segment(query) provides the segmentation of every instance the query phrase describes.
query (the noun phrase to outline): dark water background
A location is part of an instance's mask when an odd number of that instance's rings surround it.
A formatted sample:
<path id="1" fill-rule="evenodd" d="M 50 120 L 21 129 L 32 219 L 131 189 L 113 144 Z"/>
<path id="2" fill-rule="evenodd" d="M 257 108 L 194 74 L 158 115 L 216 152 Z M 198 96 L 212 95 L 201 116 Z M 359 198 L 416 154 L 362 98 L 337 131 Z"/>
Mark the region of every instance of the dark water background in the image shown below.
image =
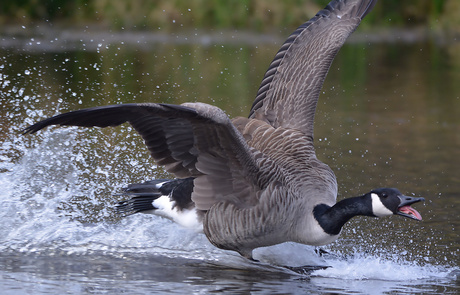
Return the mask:
<path id="1" fill-rule="evenodd" d="M 324 248 L 338 256 L 316 257 L 312 248 L 291 244 L 261 250 L 257 254 L 263 263 L 250 263 L 234 253 L 213 248 L 203 235 L 193 233 L 156 216 L 137 215 L 122 219 L 112 210 L 118 198 L 110 195 L 126 184 L 166 176 L 162 169 L 154 166 L 141 140 L 129 126 L 102 129 L 66 128 L 51 128 L 30 136 L 20 136 L 20 130 L 41 119 L 63 112 L 88 107 L 131 102 L 156 102 L 177 103 L 199 101 L 219 106 L 231 116 L 246 116 L 265 70 L 283 40 L 275 36 L 252 36 L 242 33 L 224 36 L 196 32 L 188 36 L 99 35 L 82 34 L 75 42 L 66 42 L 62 38 L 5 36 L 0 39 L 0 203 L 0 283 L 7 294 L 106 293 L 203 293 L 221 291 L 231 293 L 363 293 L 368 294 L 419 293 L 458 294 L 459 290 L 460 222 L 460 44 L 453 42 L 382 43 L 366 41 L 366 35 L 345 45 L 332 66 L 321 95 L 316 118 L 315 135 L 318 157 L 335 171 L 339 184 L 339 199 L 361 194 L 377 187 L 397 187 L 405 194 L 426 197 L 426 203 L 414 205 L 423 216 L 422 223 L 398 217 L 381 219 L 355 218 L 346 225 L 339 240 Z M 298 266 L 313 263 L 333 267 L 302 276 L 276 265 Z"/>

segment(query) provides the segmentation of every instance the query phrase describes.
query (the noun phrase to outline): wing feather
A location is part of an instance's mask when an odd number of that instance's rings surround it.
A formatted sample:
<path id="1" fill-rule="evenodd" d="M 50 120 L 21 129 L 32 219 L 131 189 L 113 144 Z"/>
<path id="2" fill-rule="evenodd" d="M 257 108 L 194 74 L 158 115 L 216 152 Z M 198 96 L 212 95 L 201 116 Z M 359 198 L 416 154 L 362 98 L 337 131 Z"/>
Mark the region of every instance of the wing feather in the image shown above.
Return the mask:
<path id="1" fill-rule="evenodd" d="M 196 177 L 192 198 L 198 209 L 207 210 L 218 200 L 229 200 L 239 206 L 247 206 L 253 202 L 255 192 L 259 190 L 257 179 L 258 169 L 253 155 L 246 142 L 227 116 L 223 111 L 216 107 L 200 103 L 189 103 L 180 106 L 160 104 L 127 104 L 85 109 L 58 115 L 39 122 L 25 129 L 23 133 L 34 133 L 43 128 L 50 125 L 93 126 L 105 127 L 118 125 L 127 122 L 131 124 L 143 138 L 155 162 L 160 165 L 164 165 L 167 171 L 180 178 Z"/>
<path id="2" fill-rule="evenodd" d="M 362 19 L 372 8 L 377 0 L 334 0 L 310 20 L 302 25 L 289 36 L 276 55 L 263 79 L 250 112 L 249 118 L 255 118 L 267 122 L 276 128 L 280 127 L 296 129 L 301 131 L 307 136 L 313 138 L 313 126 L 315 110 L 321 88 L 330 66 L 335 56 L 347 38 L 357 27 Z"/>

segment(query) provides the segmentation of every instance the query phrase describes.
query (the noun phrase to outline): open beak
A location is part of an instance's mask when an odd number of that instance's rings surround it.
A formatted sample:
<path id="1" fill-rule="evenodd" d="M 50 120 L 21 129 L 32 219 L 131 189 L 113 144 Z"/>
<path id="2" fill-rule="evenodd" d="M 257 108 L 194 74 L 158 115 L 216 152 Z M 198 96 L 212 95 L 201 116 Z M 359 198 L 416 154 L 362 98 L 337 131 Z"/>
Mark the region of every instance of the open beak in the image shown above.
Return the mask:
<path id="1" fill-rule="evenodd" d="M 399 197 L 401 201 L 400 205 L 398 206 L 398 210 L 396 214 L 399 215 L 409 218 L 417 220 L 422 220 L 421 214 L 416 210 L 409 205 L 411 205 L 417 202 L 424 201 L 426 200 L 424 198 L 420 198 L 410 197 L 402 195 L 403 196 L 399 196 Z"/>

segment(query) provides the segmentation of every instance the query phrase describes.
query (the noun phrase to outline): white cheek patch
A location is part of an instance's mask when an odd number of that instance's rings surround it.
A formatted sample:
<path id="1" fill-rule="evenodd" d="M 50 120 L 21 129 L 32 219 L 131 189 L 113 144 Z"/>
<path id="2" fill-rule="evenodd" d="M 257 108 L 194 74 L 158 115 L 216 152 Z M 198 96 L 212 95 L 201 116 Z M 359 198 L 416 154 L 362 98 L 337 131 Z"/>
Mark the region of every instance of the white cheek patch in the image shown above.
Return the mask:
<path id="1" fill-rule="evenodd" d="M 393 212 L 386 207 L 381 201 L 379 196 L 377 194 L 373 193 L 371 194 L 372 202 L 372 211 L 375 216 L 380 217 L 393 215 Z"/>

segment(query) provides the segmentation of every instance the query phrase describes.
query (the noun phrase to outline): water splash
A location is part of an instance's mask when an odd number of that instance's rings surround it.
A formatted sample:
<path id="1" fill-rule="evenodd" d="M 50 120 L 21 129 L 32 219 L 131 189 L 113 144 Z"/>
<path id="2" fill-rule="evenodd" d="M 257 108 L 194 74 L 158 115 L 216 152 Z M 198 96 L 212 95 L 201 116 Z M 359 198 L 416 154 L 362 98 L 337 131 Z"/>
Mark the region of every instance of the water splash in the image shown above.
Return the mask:
<path id="1" fill-rule="evenodd" d="M 254 256 L 262 263 L 254 263 L 246 260 L 234 252 L 217 249 L 210 244 L 204 235 L 183 229 L 169 221 L 155 216 L 138 214 L 120 220 L 112 209 L 116 201 L 110 194 L 127 183 L 155 176 L 148 174 L 153 170 L 142 158 L 147 156 L 143 147 L 126 146 L 126 139 L 133 131 L 128 128 L 108 131 L 100 130 L 87 131 L 77 128 L 65 128 L 46 131 L 27 137 L 16 135 L 19 127 L 15 127 L 0 146 L 1 155 L 0 170 L 0 200 L 2 207 L 0 214 L 0 251 L 39 255 L 66 257 L 74 256 L 91 257 L 145 257 L 160 256 L 175 259 L 190 259 L 214 265 L 223 269 L 232 269 L 262 271 L 295 275 L 283 266 L 323 265 L 329 268 L 310 272 L 308 276 L 315 285 L 334 290 L 334 280 L 337 280 L 337 289 L 343 289 L 344 281 L 348 289 L 371 294 L 382 294 L 382 291 L 370 292 L 370 290 L 381 290 L 394 291 L 435 281 L 454 280 L 458 277 L 458 268 L 428 264 L 422 265 L 387 252 L 377 255 L 368 255 L 364 249 L 357 249 L 354 255 L 326 255 L 320 258 L 313 247 L 289 243 L 255 250 Z M 35 117 L 42 117 L 42 112 L 28 114 Z M 390 282 L 382 286 L 381 282 Z"/>
<path id="2" fill-rule="evenodd" d="M 394 281 L 407 282 L 424 279 L 435 279 L 448 277 L 455 269 L 450 267 L 429 265 L 422 266 L 416 262 L 401 260 L 398 256 L 392 259 L 384 258 L 380 256 L 372 255 L 360 252 L 352 257 L 345 259 L 331 259 L 327 261 L 330 267 L 326 269 L 318 270 L 312 273 L 313 276 L 355 280 L 373 280 Z"/>

